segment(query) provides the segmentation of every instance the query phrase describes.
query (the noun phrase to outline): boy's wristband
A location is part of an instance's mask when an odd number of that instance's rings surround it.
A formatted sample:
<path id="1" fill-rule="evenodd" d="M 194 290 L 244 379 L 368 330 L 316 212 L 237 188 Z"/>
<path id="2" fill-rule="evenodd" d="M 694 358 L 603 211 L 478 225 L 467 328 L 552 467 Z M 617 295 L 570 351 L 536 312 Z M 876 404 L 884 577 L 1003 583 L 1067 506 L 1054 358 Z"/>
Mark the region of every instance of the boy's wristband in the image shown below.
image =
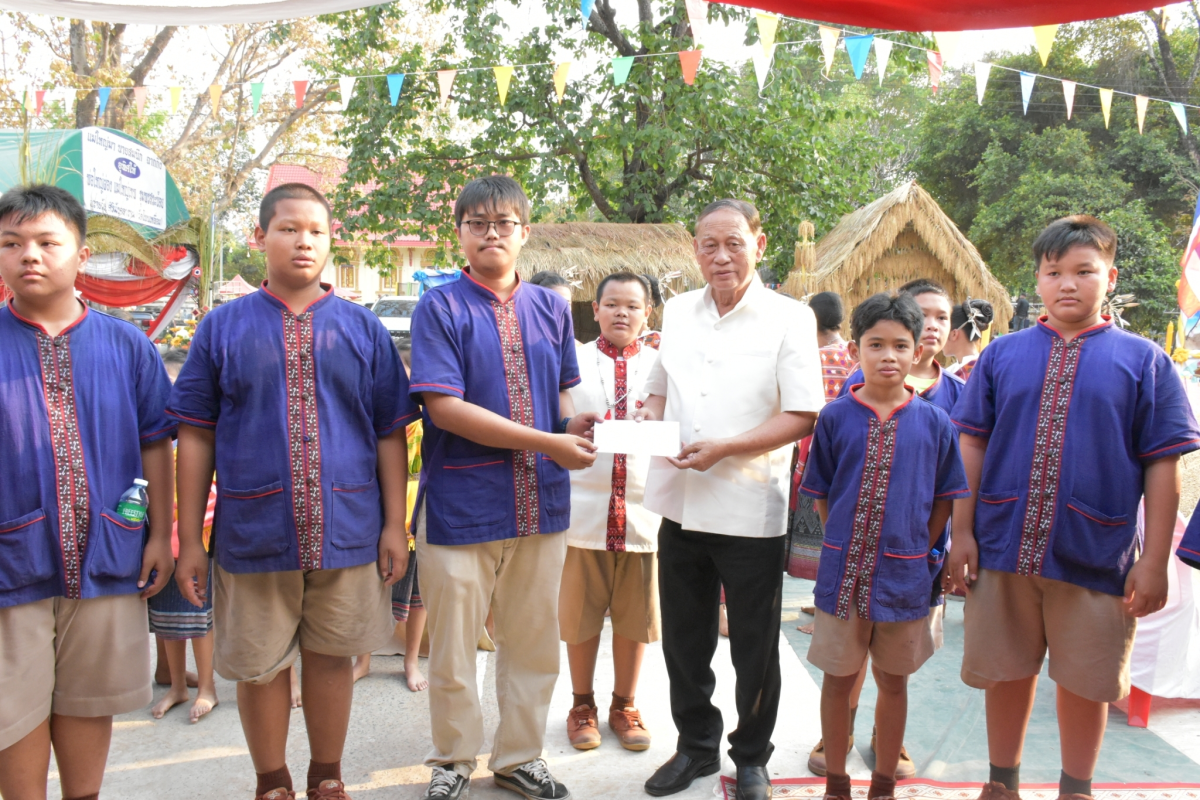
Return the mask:
<path id="1" fill-rule="evenodd" d="M 558 433 L 566 433 L 569 425 L 573 417 L 565 417 L 560 420 L 558 428 Z"/>

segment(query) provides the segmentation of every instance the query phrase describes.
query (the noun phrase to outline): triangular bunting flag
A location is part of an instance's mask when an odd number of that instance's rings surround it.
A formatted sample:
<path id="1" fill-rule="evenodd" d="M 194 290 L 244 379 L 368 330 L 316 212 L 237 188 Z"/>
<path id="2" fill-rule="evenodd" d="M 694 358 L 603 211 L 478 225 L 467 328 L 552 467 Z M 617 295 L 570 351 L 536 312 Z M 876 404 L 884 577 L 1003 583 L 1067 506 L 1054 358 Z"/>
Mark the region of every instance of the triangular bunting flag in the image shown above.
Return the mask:
<path id="1" fill-rule="evenodd" d="M 821 47 L 824 58 L 825 66 L 825 74 L 828 75 L 832 65 L 835 56 L 837 44 L 840 34 L 840 29 L 819 25 L 819 32 L 821 43 Z"/>
<path id="2" fill-rule="evenodd" d="M 389 91 L 390 105 L 396 106 L 401 93 L 405 77 L 402 72 L 397 74 L 389 74 L 386 79 Z"/>
<path id="3" fill-rule="evenodd" d="M 756 12 L 756 17 L 761 46 L 765 54 L 769 54 L 773 48 L 777 32 L 779 21 L 779 17 L 774 15 L 761 12 Z"/>
<path id="4" fill-rule="evenodd" d="M 614 57 L 611 62 L 614 84 L 618 86 L 624 84 L 628 78 L 634 60 L 634 56 Z"/>
<path id="5" fill-rule="evenodd" d="M 146 99 L 147 87 L 143 86 L 133 86 L 133 92 L 136 110 L 139 118 L 143 116 Z"/>
<path id="6" fill-rule="evenodd" d="M 1062 83 L 1067 112 L 1067 119 L 1070 120 L 1072 116 L 1076 85 L 1074 81 L 1063 80 Z"/>
<path id="7" fill-rule="evenodd" d="M 760 95 L 764 89 L 769 73 L 772 60 L 773 61 L 774 47 L 769 54 L 765 53 L 758 47 L 751 45 L 751 55 L 754 67 Z"/>
<path id="8" fill-rule="evenodd" d="M 1033 30 L 1035 38 L 1037 50 L 1043 66 L 1046 66 L 1050 52 L 1056 36 L 1059 25 L 1055 24 L 1052 25 L 1034 26 Z"/>
<path id="9" fill-rule="evenodd" d="M 457 71 L 456 69 L 446 69 L 437 71 L 437 76 L 439 85 L 440 99 L 440 105 L 445 105 L 450 95 L 453 84 Z"/>
<path id="10" fill-rule="evenodd" d="M 1099 92 L 1102 110 L 1105 122 L 1106 130 L 1109 126 L 1112 99 L 1114 92 L 1112 89 L 1100 88 Z"/>
<path id="11" fill-rule="evenodd" d="M 353 94 L 354 88 L 357 78 L 355 77 L 340 77 L 338 80 L 341 109 L 343 112 L 347 110 Z"/>
<path id="12" fill-rule="evenodd" d="M 222 85 L 214 84 L 209 87 L 210 103 L 215 116 L 220 110 L 222 94 Z"/>
<path id="13" fill-rule="evenodd" d="M 34 108 L 34 93 L 31 88 L 27 88 L 22 91 L 22 97 L 20 107 L 27 113 L 33 112 Z"/>
<path id="14" fill-rule="evenodd" d="M 937 49 L 942 54 L 943 60 L 943 65 L 948 65 L 955 60 L 961 38 L 961 32 L 952 31 L 950 32 L 935 32 L 934 37 Z"/>
<path id="15" fill-rule="evenodd" d="M 874 39 L 874 35 L 845 36 L 843 42 L 851 63 L 856 79 L 861 79 Z"/>
<path id="16" fill-rule="evenodd" d="M 252 106 L 252 114 L 257 116 L 261 107 L 264 86 L 263 82 L 251 82 Z"/>
<path id="17" fill-rule="evenodd" d="M 565 90 L 569 72 L 572 62 L 562 62 L 556 65 L 554 76 L 554 82 L 556 94 L 556 102 L 561 103 Z"/>
<path id="18" fill-rule="evenodd" d="M 1037 76 L 1023 71 L 1020 74 L 1020 78 L 1023 108 L 1023 113 L 1027 114 L 1031 93 Z"/>
<path id="19" fill-rule="evenodd" d="M 41 116 L 46 96 L 46 90 L 38 90 L 34 92 L 35 108 L 35 115 Z M 1184 119 L 1185 133 L 1186 131 L 1186 117 Z"/>
<path id="20" fill-rule="evenodd" d="M 1148 102 L 1148 97 L 1140 95 L 1134 97 L 1138 124 L 1140 134 L 1144 132 L 1144 123 Z"/>
<path id="21" fill-rule="evenodd" d="M 708 4 L 707 0 L 685 0 L 685 6 L 694 41 L 698 45 L 707 28 L 708 12 Z"/>
<path id="22" fill-rule="evenodd" d="M 1179 124 L 1181 127 L 1185 135 L 1188 133 L 1188 125 L 1185 106 L 1178 102 L 1170 102 L 1169 104 L 1173 111 Z M 39 110 L 40 108 L 40 100 L 39 102 Z"/>
<path id="23" fill-rule="evenodd" d="M 174 86 L 169 88 L 171 112 L 172 115 L 176 113 L 180 104 L 182 92 L 182 87 Z"/>
<path id="24" fill-rule="evenodd" d="M 943 57 L 940 52 L 930 51 L 926 51 L 931 88 L 932 92 L 936 94 L 938 90 L 943 70 Z"/>
<path id="25" fill-rule="evenodd" d="M 583 29 L 586 30 L 594 4 L 594 0 L 581 0 L 580 9 L 581 7 L 582 23 Z"/>
<path id="26" fill-rule="evenodd" d="M 493 67 L 500 102 L 503 107 L 506 103 L 506 99 L 514 68 L 510 65 L 503 65 Z"/>
<path id="27" fill-rule="evenodd" d="M 992 66 L 990 63 L 977 61 L 975 64 L 975 69 L 976 87 L 978 103 L 982 105 L 983 99 L 990 74 Z"/>
<path id="28" fill-rule="evenodd" d="M 684 81 L 688 85 L 694 85 L 697 70 L 701 60 L 702 54 L 701 50 L 694 49 L 679 52 L 679 57 Z"/>
<path id="29" fill-rule="evenodd" d="M 99 103 L 98 112 L 98 116 L 102 116 L 105 112 L 111 91 L 110 87 L 101 87 L 97 90 Z"/>
<path id="30" fill-rule="evenodd" d="M 303 106 L 306 93 L 309 81 L 305 80 L 295 80 L 293 83 L 295 98 L 295 107 L 300 110 Z"/>
<path id="31" fill-rule="evenodd" d="M 893 47 L 893 43 L 889 40 L 874 38 L 874 44 L 880 85 L 882 85 Z"/>

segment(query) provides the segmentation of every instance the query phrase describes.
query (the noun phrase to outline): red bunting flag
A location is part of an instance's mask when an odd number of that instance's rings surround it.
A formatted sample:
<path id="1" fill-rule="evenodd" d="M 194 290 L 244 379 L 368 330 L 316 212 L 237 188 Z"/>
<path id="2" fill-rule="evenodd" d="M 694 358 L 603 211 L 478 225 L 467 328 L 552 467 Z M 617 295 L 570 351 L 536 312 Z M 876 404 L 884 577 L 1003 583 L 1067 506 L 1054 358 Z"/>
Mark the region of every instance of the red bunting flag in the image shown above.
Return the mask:
<path id="1" fill-rule="evenodd" d="M 293 85 L 295 94 L 295 104 L 297 109 L 302 108 L 308 84 L 308 80 L 299 80 L 293 81 Z"/>
<path id="2" fill-rule="evenodd" d="M 147 88 L 144 86 L 134 86 L 133 91 L 134 99 L 138 117 L 142 118 L 146 99 Z"/>
<path id="3" fill-rule="evenodd" d="M 45 90 L 37 90 L 35 93 L 35 116 L 41 116 L 46 92 Z"/>
<path id="4" fill-rule="evenodd" d="M 680 51 L 678 55 L 680 60 L 682 70 L 683 78 L 686 84 L 693 85 L 702 55 L 702 51 L 697 49 Z"/>
<path id="5" fill-rule="evenodd" d="M 927 57 L 928 67 L 932 91 L 936 94 L 940 85 L 940 81 L 943 70 L 943 58 L 941 52 L 927 51 Z"/>

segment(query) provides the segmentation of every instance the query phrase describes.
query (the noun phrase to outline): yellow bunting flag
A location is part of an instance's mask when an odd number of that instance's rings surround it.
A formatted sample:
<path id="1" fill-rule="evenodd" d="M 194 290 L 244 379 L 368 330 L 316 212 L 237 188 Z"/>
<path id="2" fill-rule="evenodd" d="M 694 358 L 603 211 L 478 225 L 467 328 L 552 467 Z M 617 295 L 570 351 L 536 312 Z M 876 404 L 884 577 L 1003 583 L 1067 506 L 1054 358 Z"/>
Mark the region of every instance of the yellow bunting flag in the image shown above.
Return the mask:
<path id="1" fill-rule="evenodd" d="M 444 106 L 449 97 L 456 74 L 458 70 L 452 69 L 446 69 L 437 71 L 440 95 L 440 105 Z"/>
<path id="2" fill-rule="evenodd" d="M 1067 112 L 1067 119 L 1070 120 L 1072 115 L 1074 98 L 1075 96 L 1076 83 L 1071 81 L 1063 80 L 1062 83 Z"/>
<path id="3" fill-rule="evenodd" d="M 1110 89 L 1100 88 L 1099 93 L 1106 130 L 1109 126 L 1111 107 L 1114 91 Z"/>
<path id="4" fill-rule="evenodd" d="M 146 101 L 146 96 L 147 88 L 144 86 L 133 86 L 133 92 L 137 115 L 140 119 L 143 116 L 144 108 Z"/>
<path id="5" fill-rule="evenodd" d="M 942 55 L 944 65 L 948 65 L 953 62 L 956 63 L 956 55 L 958 50 L 961 37 L 961 32 L 953 31 L 951 32 L 935 32 L 934 37 L 937 48 Z"/>
<path id="6" fill-rule="evenodd" d="M 1144 132 L 1144 123 L 1148 102 L 1148 97 L 1138 94 L 1135 98 L 1135 103 L 1138 125 L 1140 134 Z"/>
<path id="7" fill-rule="evenodd" d="M 779 17 L 774 15 L 761 12 L 756 12 L 756 16 L 761 45 L 765 55 L 770 55 L 775 41 L 779 23 Z"/>
<path id="8" fill-rule="evenodd" d="M 509 88 L 514 67 L 510 65 L 503 65 L 493 67 L 499 98 L 501 105 L 504 106 Z"/>
<path id="9" fill-rule="evenodd" d="M 554 75 L 554 83 L 556 94 L 556 102 L 561 103 L 563 97 L 565 93 L 566 85 L 572 61 L 557 63 Z"/>
<path id="10" fill-rule="evenodd" d="M 1053 25 L 1035 26 L 1033 29 L 1037 50 L 1043 66 L 1047 64 L 1048 58 L 1059 27 L 1058 23 Z"/>
<path id="11" fill-rule="evenodd" d="M 182 87 L 174 86 L 169 88 L 171 114 L 175 114 L 177 111 L 181 101 Z"/>
<path id="12" fill-rule="evenodd" d="M 220 110 L 222 94 L 222 86 L 218 84 L 214 84 L 209 87 L 210 102 L 215 116 Z"/>
<path id="13" fill-rule="evenodd" d="M 839 29 L 823 26 L 818 26 L 820 36 L 822 53 L 824 55 L 825 67 L 824 71 L 827 77 L 830 70 L 835 56 L 840 35 Z"/>

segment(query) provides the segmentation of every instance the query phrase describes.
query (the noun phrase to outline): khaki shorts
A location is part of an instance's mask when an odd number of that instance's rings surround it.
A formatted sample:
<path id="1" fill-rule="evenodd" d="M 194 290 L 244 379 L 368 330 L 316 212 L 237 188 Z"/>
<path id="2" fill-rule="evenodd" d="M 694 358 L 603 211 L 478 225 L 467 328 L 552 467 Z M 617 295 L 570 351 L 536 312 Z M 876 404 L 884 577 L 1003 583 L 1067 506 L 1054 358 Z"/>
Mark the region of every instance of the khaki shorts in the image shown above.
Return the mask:
<path id="1" fill-rule="evenodd" d="M 133 711 L 151 703 L 150 638 L 147 631 L 147 605 L 136 593 L 80 600 L 52 598 L 0 609 L 0 751 L 14 745 L 38 727 L 51 714 L 80 717 L 104 717 Z"/>
<path id="2" fill-rule="evenodd" d="M 386 643 L 393 631 L 390 587 L 385 587 L 374 562 L 355 567 L 305 571 L 296 570 L 261 573 L 230 573 L 214 564 L 215 669 L 225 679 L 260 684 L 269 683 L 281 671 L 291 666 L 302 648 L 330 656 L 352 656 L 371 652 Z"/>
<path id="3" fill-rule="evenodd" d="M 657 556 L 656 552 L 613 552 L 568 546 L 559 596 L 559 623 L 561 640 L 569 644 L 579 644 L 599 635 L 603 627 L 605 611 L 611 608 L 611 622 L 614 633 L 636 642 L 649 643 L 660 639 L 660 616 L 658 598 Z"/>
<path id="4" fill-rule="evenodd" d="M 876 667 L 887 674 L 906 676 L 915 673 L 934 653 L 934 639 L 928 618 L 902 622 L 873 622 L 861 619 L 852 603 L 849 620 L 843 620 L 816 608 L 814 633 L 807 655 L 808 660 L 824 672 L 836 676 L 850 676 L 862 669 L 868 654 Z"/>
<path id="5" fill-rule="evenodd" d="M 1049 674 L 1054 682 L 1076 695 L 1095 702 L 1113 702 L 1128 695 L 1130 684 L 1129 661 L 1137 621 L 1124 613 L 1122 598 L 1090 590 L 1061 581 L 982 569 L 967 596 L 964 611 L 964 654 L 961 679 L 973 688 L 987 689 L 1000 682 L 1024 679 L 1039 674 L 1048 649 L 1050 657 Z"/>

